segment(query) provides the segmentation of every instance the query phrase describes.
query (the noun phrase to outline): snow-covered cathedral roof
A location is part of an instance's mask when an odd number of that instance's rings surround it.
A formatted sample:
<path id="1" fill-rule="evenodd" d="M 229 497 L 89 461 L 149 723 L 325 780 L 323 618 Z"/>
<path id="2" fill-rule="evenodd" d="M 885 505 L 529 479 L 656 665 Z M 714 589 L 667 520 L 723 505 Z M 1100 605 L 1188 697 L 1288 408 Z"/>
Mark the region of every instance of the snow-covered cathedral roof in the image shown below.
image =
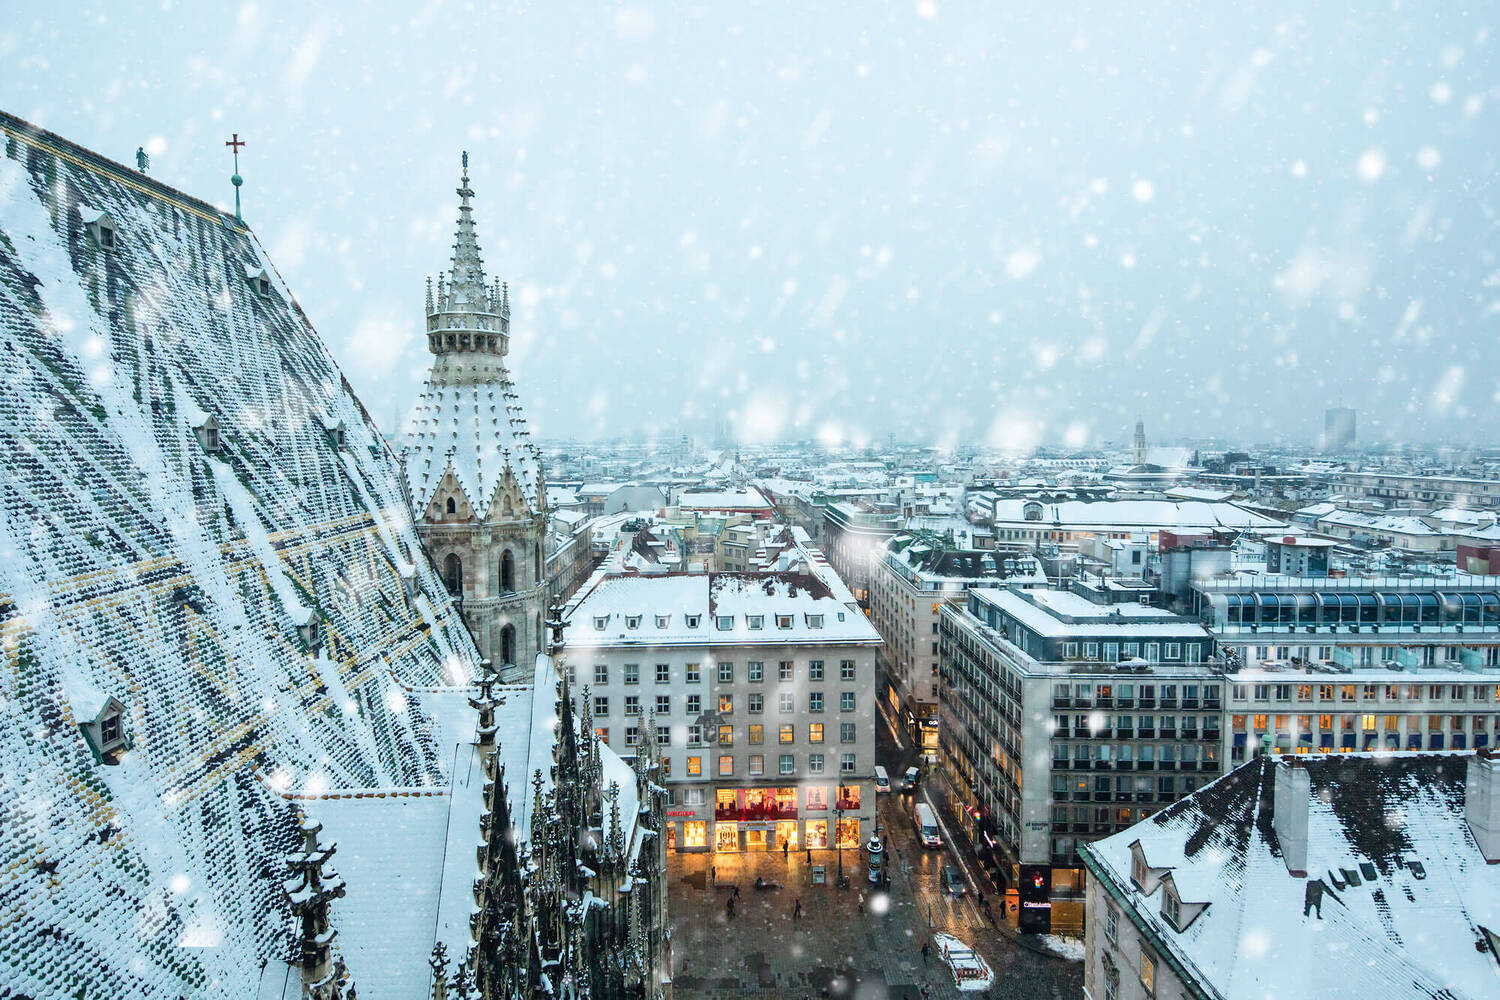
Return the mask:
<path id="1" fill-rule="evenodd" d="M 546 494 L 540 451 L 531 440 L 525 416 L 503 359 L 508 351 L 510 311 L 506 286 L 486 284 L 470 201 L 472 197 L 465 160 L 453 257 L 449 272 L 438 280 L 435 297 L 429 285 L 427 300 L 427 335 L 434 362 L 423 390 L 407 421 L 404 459 L 412 498 L 418 512 L 425 509 L 451 472 L 478 517 L 484 519 L 508 470 L 533 513 L 545 510 Z"/>
<path id="2" fill-rule="evenodd" d="M 417 794 L 449 783 L 431 717 L 403 687 L 465 678 L 478 653 L 417 543 L 396 461 L 248 227 L 204 203 L 0 112 L 0 722 L 0 913 L 0 981 L 21 996 L 255 997 L 260 979 L 285 979 L 294 926 L 282 894 L 280 860 L 296 841 L 294 796 L 346 789 Z M 119 700 L 129 750 L 116 766 L 96 759 L 78 724 L 107 697 Z M 115 234 L 106 244 L 87 230 L 81 210 L 109 215 Z M 323 650 L 314 656 L 305 647 L 315 625 Z"/>
<path id="3" fill-rule="evenodd" d="M 540 454 L 528 437 L 520 413 L 520 406 L 509 381 L 454 385 L 428 381 L 408 420 L 405 464 L 414 503 L 418 511 L 424 510 L 450 470 L 480 519 L 484 518 L 508 467 L 533 511 L 539 511 L 538 486 L 542 481 Z"/>

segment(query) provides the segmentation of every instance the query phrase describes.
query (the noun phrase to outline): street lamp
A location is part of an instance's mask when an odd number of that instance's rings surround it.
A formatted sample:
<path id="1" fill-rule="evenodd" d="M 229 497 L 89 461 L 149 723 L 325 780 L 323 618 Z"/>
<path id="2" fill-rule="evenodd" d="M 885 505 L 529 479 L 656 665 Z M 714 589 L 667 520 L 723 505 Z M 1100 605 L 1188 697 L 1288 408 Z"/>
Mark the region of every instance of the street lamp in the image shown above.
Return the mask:
<path id="1" fill-rule="evenodd" d="M 836 801 L 836 817 L 835 838 L 838 851 L 838 885 L 842 888 L 844 884 L 844 880 L 842 860 L 842 838 L 841 833 L 843 805 L 843 799 L 841 795 Z"/>

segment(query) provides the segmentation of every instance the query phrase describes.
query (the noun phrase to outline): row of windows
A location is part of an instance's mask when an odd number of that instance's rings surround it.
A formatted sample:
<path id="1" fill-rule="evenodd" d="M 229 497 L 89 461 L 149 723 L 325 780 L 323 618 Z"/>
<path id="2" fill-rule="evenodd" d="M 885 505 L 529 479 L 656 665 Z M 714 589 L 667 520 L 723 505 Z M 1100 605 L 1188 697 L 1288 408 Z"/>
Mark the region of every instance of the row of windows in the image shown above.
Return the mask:
<path id="1" fill-rule="evenodd" d="M 1488 715 L 1440 715 L 1350 714 L 1338 715 L 1324 713 L 1316 715 L 1300 714 L 1295 716 L 1295 731 L 1308 732 L 1313 730 L 1313 721 L 1317 720 L 1317 730 L 1332 731 L 1336 728 L 1351 732 L 1357 727 L 1366 731 L 1374 731 L 1382 727 L 1377 724 L 1383 721 L 1386 731 L 1399 730 L 1404 719 L 1406 731 L 1417 731 L 1424 728 L 1428 731 L 1466 731 L 1471 728 L 1476 732 L 1486 732 L 1490 728 Z M 1255 732 L 1265 732 L 1273 718 L 1275 730 L 1288 730 L 1294 717 L 1290 715 L 1232 715 L 1232 729 L 1237 732 L 1245 732 L 1248 720 Z M 1500 732 L 1500 716 L 1496 716 L 1496 729 Z"/>
<path id="2" fill-rule="evenodd" d="M 784 714 L 796 712 L 795 694 L 791 692 L 779 692 L 777 702 L 777 712 Z M 825 711 L 825 691 L 808 692 L 807 712 L 818 713 Z M 640 715 L 643 709 L 640 695 L 623 695 L 624 715 Z M 606 695 L 595 695 L 592 702 L 594 715 L 598 717 L 609 716 L 611 698 Z M 695 716 L 702 713 L 702 699 L 699 694 L 683 695 L 686 714 Z M 752 692 L 747 696 L 747 709 L 750 714 L 763 714 L 765 701 L 763 694 Z M 655 695 L 654 710 L 657 715 L 671 715 L 672 695 Z M 839 712 L 853 712 L 856 706 L 855 691 L 839 692 Z M 718 713 L 731 714 L 734 710 L 734 695 L 729 692 L 718 695 Z"/>
<path id="3" fill-rule="evenodd" d="M 752 777 L 765 775 L 765 755 L 757 753 L 747 755 L 744 761 L 745 773 Z M 788 753 L 779 755 L 776 762 L 776 775 L 789 776 L 798 774 L 796 755 Z M 736 757 L 731 754 L 719 754 L 717 758 L 717 768 L 714 774 L 718 777 L 733 777 L 736 773 Z M 825 774 L 829 762 L 823 753 L 809 753 L 807 759 L 807 774 Z M 691 777 L 704 776 L 704 757 L 692 754 L 686 758 L 685 775 Z M 845 753 L 838 756 L 839 774 L 847 775 L 854 774 L 857 768 L 856 754 Z M 665 762 L 668 777 L 671 771 L 669 758 Z"/>
<path id="4" fill-rule="evenodd" d="M 721 683 L 733 683 L 735 679 L 735 664 L 729 660 L 716 663 L 716 678 Z M 627 663 L 622 665 L 622 681 L 628 685 L 639 684 L 641 680 L 641 664 Z M 766 674 L 765 663 L 761 661 L 748 661 L 746 665 L 747 679 L 753 683 L 763 682 Z M 827 673 L 824 660 L 809 660 L 808 665 L 808 681 L 825 681 Z M 782 682 L 795 681 L 795 661 L 778 661 L 777 666 L 777 679 Z M 846 659 L 839 662 L 839 680 L 854 681 L 857 675 L 856 660 Z M 671 664 L 658 662 L 654 667 L 654 677 L 657 684 L 671 683 Z M 610 671 L 608 664 L 594 664 L 593 682 L 596 686 L 609 684 Z M 684 669 L 685 683 L 699 683 L 702 679 L 701 665 L 697 663 L 687 663 Z"/>
<path id="5" fill-rule="evenodd" d="M 1065 660 L 1079 659 L 1112 662 L 1144 656 L 1149 662 L 1162 662 L 1183 661 L 1189 663 L 1198 663 L 1202 661 L 1203 644 L 1196 642 L 1185 643 L 1148 641 L 1144 643 L 1132 642 L 1119 642 L 1067 641 L 1062 643 L 1062 655 Z"/>
<path id="6" fill-rule="evenodd" d="M 796 616 L 792 614 L 778 614 L 771 616 L 777 629 L 788 630 L 794 627 Z M 716 615 L 713 620 L 718 631 L 728 631 L 734 629 L 735 615 Z M 762 614 L 746 614 L 746 626 L 751 630 L 764 630 L 767 616 Z M 801 616 L 808 628 L 819 629 L 824 627 L 825 615 L 805 613 Z M 623 615 L 627 630 L 637 630 L 641 628 L 644 615 Z M 702 618 L 701 614 L 684 614 L 684 623 L 688 629 L 700 628 Z M 612 615 L 593 615 L 594 628 L 599 631 L 606 630 Z M 668 614 L 656 614 L 654 618 L 656 629 L 670 628 L 672 615 Z M 844 621 L 844 613 L 839 611 L 837 620 Z"/>
<path id="7" fill-rule="evenodd" d="M 1174 715 L 1119 715 L 1113 717 L 1113 728 L 1123 732 L 1140 731 L 1148 733 L 1160 730 L 1163 734 L 1169 734 L 1178 730 L 1179 717 Z M 1096 712 L 1089 715 L 1076 715 L 1072 717 L 1072 728 L 1074 732 L 1085 731 L 1090 733 L 1110 729 L 1112 717 L 1106 714 Z M 1059 735 L 1066 735 L 1069 730 L 1069 716 L 1060 714 L 1054 717 L 1049 732 Z M 1181 727 L 1184 732 L 1196 732 L 1199 726 L 1200 716 L 1189 715 L 1180 717 Z M 1201 716 L 1204 731 L 1218 731 L 1220 722 L 1219 715 Z"/>
<path id="8" fill-rule="evenodd" d="M 1154 791 L 1160 797 L 1188 794 L 1199 786 L 1201 780 L 1194 775 L 1124 776 L 1111 777 L 1106 775 L 1086 776 L 1055 774 L 1053 778 L 1052 795 L 1057 802 L 1066 802 L 1071 795 L 1085 802 L 1089 795 L 1100 796 L 1108 795 L 1149 794 Z M 1066 806 L 1054 806 L 1053 822 L 1066 821 Z M 1073 807 L 1076 816 L 1081 807 Z M 1064 811 L 1059 821 L 1059 809 Z"/>
<path id="9" fill-rule="evenodd" d="M 1247 700 L 1289 702 L 1294 698 L 1298 701 L 1341 701 L 1345 702 L 1383 700 L 1390 702 L 1423 700 L 1463 702 L 1469 700 L 1480 703 L 1500 700 L 1500 685 L 1482 684 L 1372 684 L 1317 684 L 1308 683 L 1265 683 L 1233 685 L 1233 698 L 1240 703 Z"/>
<path id="10" fill-rule="evenodd" d="M 1225 611 L 1226 623 L 1230 625 L 1251 624 L 1277 625 L 1288 624 L 1387 624 L 1395 626 L 1452 624 L 1491 625 L 1500 624 L 1500 593 L 1438 593 L 1434 592 L 1277 594 L 1257 593 L 1227 595 Z"/>
<path id="11" fill-rule="evenodd" d="M 733 746 L 736 740 L 736 727 L 724 724 L 706 730 L 720 746 Z M 683 735 L 687 746 L 701 746 L 705 741 L 705 726 L 692 724 L 680 730 L 678 735 Z M 744 727 L 744 735 L 748 745 L 763 745 L 766 740 L 766 727 L 760 724 L 752 724 Z M 797 743 L 797 727 L 793 724 L 783 724 L 776 727 L 776 742 L 783 745 Z M 826 727 L 823 723 L 809 723 L 805 730 L 806 743 L 817 744 L 825 742 Z M 857 723 L 846 722 L 839 725 L 839 742 L 847 744 L 857 742 Z M 640 744 L 640 726 L 626 726 L 625 731 L 625 745 L 630 748 Z M 658 745 L 668 746 L 672 743 L 670 727 L 656 729 Z M 600 727 L 595 731 L 608 742 L 609 727 Z"/>
<path id="12" fill-rule="evenodd" d="M 1220 696 L 1220 685 L 1216 684 L 1140 684 L 1092 683 L 1057 683 L 1053 685 L 1053 697 L 1055 701 L 1065 701 L 1071 698 L 1076 704 L 1087 704 L 1097 697 L 1101 701 L 1116 699 L 1123 702 L 1131 701 L 1139 695 L 1143 702 L 1149 702 L 1159 697 L 1163 703 L 1175 702 L 1180 692 L 1184 703 L 1198 702 L 1201 692 L 1204 702 L 1216 703 Z"/>
<path id="13" fill-rule="evenodd" d="M 1158 761 L 1166 765 L 1180 760 L 1184 765 L 1196 765 L 1200 760 L 1211 765 L 1219 759 L 1220 751 L 1217 744 L 1151 744 L 1065 743 L 1053 742 L 1053 764 L 1070 760 L 1128 764 L 1138 760 L 1144 764 L 1151 764 Z"/>

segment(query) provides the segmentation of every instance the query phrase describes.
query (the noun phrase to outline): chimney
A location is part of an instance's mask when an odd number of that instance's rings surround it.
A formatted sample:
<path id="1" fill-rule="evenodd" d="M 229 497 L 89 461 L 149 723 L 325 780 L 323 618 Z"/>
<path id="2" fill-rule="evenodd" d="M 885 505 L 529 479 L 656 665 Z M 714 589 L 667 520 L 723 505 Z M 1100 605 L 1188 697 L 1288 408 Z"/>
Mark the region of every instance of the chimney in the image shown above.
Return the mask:
<path id="1" fill-rule="evenodd" d="M 1293 758 L 1283 757 L 1276 762 L 1273 807 L 1273 828 L 1277 836 L 1283 859 L 1290 874 L 1295 877 L 1306 877 L 1308 838 L 1308 817 L 1310 798 L 1310 775 L 1305 766 Z"/>
<path id="2" fill-rule="evenodd" d="M 1500 757 L 1488 748 L 1481 748 L 1467 761 L 1465 818 L 1485 861 L 1490 864 L 1500 864 Z"/>

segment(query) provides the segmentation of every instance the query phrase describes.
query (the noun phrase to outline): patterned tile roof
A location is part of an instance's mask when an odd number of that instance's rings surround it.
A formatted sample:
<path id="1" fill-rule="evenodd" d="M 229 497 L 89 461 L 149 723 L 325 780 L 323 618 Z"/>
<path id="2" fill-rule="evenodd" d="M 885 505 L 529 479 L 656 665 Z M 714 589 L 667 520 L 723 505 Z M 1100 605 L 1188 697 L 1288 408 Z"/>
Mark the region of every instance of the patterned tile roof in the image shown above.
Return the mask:
<path id="1" fill-rule="evenodd" d="M 279 859 L 294 845 L 296 796 L 338 790 L 428 789 L 448 783 L 431 720 L 401 686 L 464 681 L 477 654 L 418 544 L 402 492 L 398 464 L 248 227 L 200 202 L 0 112 L 0 610 L 0 953 L 0 981 L 23 996 L 248 996 L 292 954 L 292 920 L 281 895 Z M 117 767 L 99 762 L 80 732 L 77 714 L 113 696 L 122 704 L 129 749 Z M 308 654 L 309 626 L 319 627 L 322 651 Z"/>

